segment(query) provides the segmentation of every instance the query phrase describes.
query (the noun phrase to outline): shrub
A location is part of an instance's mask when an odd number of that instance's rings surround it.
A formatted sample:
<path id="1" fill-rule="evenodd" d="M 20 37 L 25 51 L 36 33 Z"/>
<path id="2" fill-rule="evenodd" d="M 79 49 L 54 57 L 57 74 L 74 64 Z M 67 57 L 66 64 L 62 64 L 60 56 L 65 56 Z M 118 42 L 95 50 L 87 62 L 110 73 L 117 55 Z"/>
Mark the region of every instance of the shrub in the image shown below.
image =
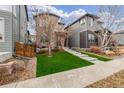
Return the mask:
<path id="1" fill-rule="evenodd" d="M 51 51 L 56 52 L 57 52 L 61 49 L 55 48 Z"/>
<path id="2" fill-rule="evenodd" d="M 49 49 L 44 48 L 40 50 L 39 54 L 43 54 L 47 53 L 47 50 Z"/>
<path id="3" fill-rule="evenodd" d="M 90 47 L 89 51 L 96 53 L 100 53 L 101 51 L 99 47 L 93 46 L 91 47 Z"/>

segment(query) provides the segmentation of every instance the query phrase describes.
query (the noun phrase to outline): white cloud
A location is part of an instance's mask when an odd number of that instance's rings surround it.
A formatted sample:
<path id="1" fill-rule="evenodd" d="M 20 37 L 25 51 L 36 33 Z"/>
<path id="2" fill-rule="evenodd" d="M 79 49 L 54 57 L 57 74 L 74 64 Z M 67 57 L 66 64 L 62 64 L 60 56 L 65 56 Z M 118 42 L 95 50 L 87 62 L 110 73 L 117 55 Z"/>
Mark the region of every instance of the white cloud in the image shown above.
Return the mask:
<path id="1" fill-rule="evenodd" d="M 49 11 L 51 13 L 53 13 L 60 16 L 61 17 L 62 17 L 66 25 L 67 24 L 71 23 L 86 13 L 86 11 L 82 9 L 74 10 L 76 11 L 66 12 L 64 11 L 56 8 L 53 6 L 28 6 L 28 10 L 29 18 L 31 19 L 31 23 L 32 25 L 33 18 L 32 13 L 33 15 L 35 11 L 38 11 L 40 13 L 44 12 L 48 12 Z M 28 29 L 30 30 L 31 34 L 34 34 L 35 30 L 35 28 L 34 30 L 32 26 L 29 26 Z M 34 25 L 34 22 L 33 23 Z"/>
<path id="2" fill-rule="evenodd" d="M 53 6 L 28 6 L 29 13 L 32 12 L 32 11 L 34 8 L 39 10 L 36 11 L 41 12 L 47 12 L 48 11 L 55 14 L 60 16 L 64 19 L 66 23 L 69 23 L 75 20 L 86 13 L 86 11 L 82 9 L 80 9 L 70 12 L 66 12 L 62 10 L 58 9 Z"/>

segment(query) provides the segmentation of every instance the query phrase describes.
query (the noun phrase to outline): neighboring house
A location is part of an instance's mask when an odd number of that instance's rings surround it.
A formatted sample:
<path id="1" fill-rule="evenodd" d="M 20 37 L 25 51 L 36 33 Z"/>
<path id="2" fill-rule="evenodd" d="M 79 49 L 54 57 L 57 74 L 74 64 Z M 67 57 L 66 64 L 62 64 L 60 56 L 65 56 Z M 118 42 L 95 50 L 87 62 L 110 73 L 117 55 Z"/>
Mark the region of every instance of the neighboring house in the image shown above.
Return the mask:
<path id="1" fill-rule="evenodd" d="M 85 48 L 89 48 L 91 46 L 99 46 L 101 41 L 100 40 L 99 38 L 95 33 L 102 30 L 102 28 L 103 30 L 102 25 L 104 23 L 99 21 L 99 17 L 95 15 L 91 14 L 87 14 L 89 13 L 86 14 L 82 16 L 78 19 L 72 23 L 70 24 L 66 27 L 65 28 L 66 31 L 71 30 L 72 30 L 72 35 L 70 37 L 68 43 L 69 41 L 69 47 L 76 47 Z"/>
<path id="2" fill-rule="evenodd" d="M 64 24 L 60 22 L 58 21 L 60 21 L 60 17 L 59 16 L 52 13 L 41 13 L 37 15 L 35 15 L 35 21 L 37 25 L 36 30 L 37 30 L 36 33 L 36 38 L 37 46 L 40 47 L 47 47 L 47 41 L 46 43 L 47 39 L 47 36 L 41 36 L 43 35 L 39 33 L 42 32 L 45 26 L 44 25 L 48 22 L 44 22 L 48 20 L 44 20 L 45 17 L 49 18 L 47 19 L 51 21 L 48 21 L 55 24 L 57 23 L 57 24 L 54 31 L 51 33 L 53 33 L 52 36 L 52 40 L 51 38 L 52 46 L 51 44 L 52 48 L 55 48 L 56 47 L 58 43 L 57 42 L 57 38 L 55 32 L 59 31 L 58 28 L 63 28 L 64 30 Z M 41 21 L 36 21 L 39 20 Z"/>
<path id="3" fill-rule="evenodd" d="M 124 45 L 124 30 L 119 30 L 121 31 L 116 32 L 114 36 L 114 40 L 116 41 L 118 45 Z"/>
<path id="4" fill-rule="evenodd" d="M 9 52 L 14 53 L 15 47 L 15 42 L 17 41 L 24 42 L 24 44 L 26 39 L 25 36 L 27 32 L 27 22 L 28 20 L 27 7 L 23 5 L 0 5 L 0 52 Z"/>

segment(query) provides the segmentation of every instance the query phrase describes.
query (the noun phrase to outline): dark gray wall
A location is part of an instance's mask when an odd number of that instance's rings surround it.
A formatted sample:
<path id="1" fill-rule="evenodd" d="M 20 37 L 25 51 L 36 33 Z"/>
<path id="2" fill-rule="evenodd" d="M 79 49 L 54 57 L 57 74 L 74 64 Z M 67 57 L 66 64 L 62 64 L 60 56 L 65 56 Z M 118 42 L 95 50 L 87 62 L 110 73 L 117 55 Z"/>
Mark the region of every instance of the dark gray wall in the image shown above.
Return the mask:
<path id="1" fill-rule="evenodd" d="M 85 30 L 84 32 L 80 32 L 80 48 L 86 48 L 87 46 L 87 41 L 86 43 L 87 39 L 87 32 Z"/>

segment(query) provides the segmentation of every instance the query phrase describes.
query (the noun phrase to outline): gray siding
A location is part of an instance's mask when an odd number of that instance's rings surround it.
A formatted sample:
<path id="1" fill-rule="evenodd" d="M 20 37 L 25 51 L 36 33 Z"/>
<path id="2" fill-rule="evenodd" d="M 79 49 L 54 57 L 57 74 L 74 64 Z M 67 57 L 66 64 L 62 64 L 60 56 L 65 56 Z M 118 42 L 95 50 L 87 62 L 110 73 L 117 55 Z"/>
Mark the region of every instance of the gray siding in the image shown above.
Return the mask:
<path id="1" fill-rule="evenodd" d="M 26 19 L 26 14 L 24 6 L 16 6 L 16 16 L 14 15 L 11 14 L 13 13 L 1 10 L 0 11 L 0 17 L 6 18 L 5 19 L 5 32 L 4 30 L 5 34 L 5 38 L 4 42 L 0 42 L 0 52 L 12 52 L 14 53 L 15 46 L 15 42 L 18 41 L 24 42 L 25 44 L 25 35 L 27 30 L 26 23 L 27 22 Z"/>
<path id="2" fill-rule="evenodd" d="M 90 32 L 98 31 L 102 30 L 102 27 L 100 23 L 99 25 L 96 18 L 95 18 L 87 16 L 84 17 L 80 20 L 84 20 L 85 18 L 85 25 L 81 25 L 79 20 L 78 22 L 77 22 L 69 27 L 68 29 L 71 28 L 69 29 L 73 29 L 72 32 L 72 34 L 69 39 L 69 43 L 70 47 L 77 47 L 86 48 L 87 47 L 88 48 L 90 46 L 88 41 L 87 38 L 87 32 L 85 31 L 92 31 Z M 93 20 L 93 24 L 91 27 L 90 23 L 90 19 L 92 18 Z M 98 42 L 100 42 L 99 40 Z"/>
<path id="3" fill-rule="evenodd" d="M 21 5 L 20 8 L 20 41 L 22 42 L 26 42 L 26 38 L 25 37 L 27 29 L 27 24 L 26 13 L 24 5 Z"/>
<path id="4" fill-rule="evenodd" d="M 15 48 L 15 42 L 18 41 L 26 43 L 25 42 L 25 36 L 27 29 L 26 25 L 27 27 L 26 23 L 27 22 L 26 19 L 26 14 L 24 6 L 16 6 L 16 18 L 14 15 L 13 20 L 13 33 L 12 31 L 13 35 L 13 51 Z"/>
<path id="5" fill-rule="evenodd" d="M 79 35 L 80 32 L 79 31 L 75 31 L 75 33 L 74 31 L 72 35 L 69 39 L 69 43 L 70 42 L 69 44 L 72 48 L 72 46 L 75 47 L 79 47 L 80 46 L 80 42 L 79 38 L 80 40 Z"/>
<path id="6" fill-rule="evenodd" d="M 88 17 L 87 15 L 87 30 L 90 31 L 98 31 L 103 29 L 101 25 L 101 24 L 98 23 L 96 18 Z M 90 19 L 93 19 L 93 25 L 92 26 L 88 25 L 90 24 Z"/>
<path id="7" fill-rule="evenodd" d="M 6 11 L 0 10 L 0 17 L 6 18 L 5 19 L 5 24 L 4 22 L 5 26 L 3 27 L 5 27 L 4 31 L 5 29 L 4 33 L 5 32 L 4 36 L 5 34 L 5 38 L 4 42 L 0 42 L 0 52 L 12 52 L 12 17 L 11 13 L 10 13 Z"/>
<path id="8" fill-rule="evenodd" d="M 80 47 L 82 48 L 86 48 L 87 46 L 87 32 L 85 31 L 81 32 L 80 33 Z"/>

